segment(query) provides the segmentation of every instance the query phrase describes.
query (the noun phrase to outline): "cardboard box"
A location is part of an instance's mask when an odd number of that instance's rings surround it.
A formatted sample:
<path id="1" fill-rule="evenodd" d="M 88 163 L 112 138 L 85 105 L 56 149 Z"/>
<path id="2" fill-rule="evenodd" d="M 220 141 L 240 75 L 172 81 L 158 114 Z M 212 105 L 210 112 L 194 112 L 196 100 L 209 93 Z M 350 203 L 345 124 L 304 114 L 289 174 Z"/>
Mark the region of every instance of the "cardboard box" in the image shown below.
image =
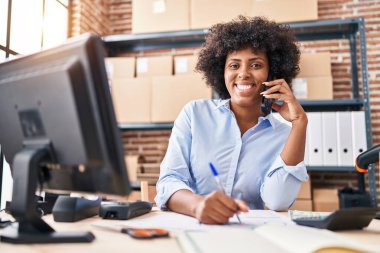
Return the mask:
<path id="1" fill-rule="evenodd" d="M 271 20 L 281 23 L 311 20 L 318 20 L 318 7 L 317 0 L 252 0 L 252 9 L 251 16 L 264 16 Z"/>
<path id="2" fill-rule="evenodd" d="M 140 57 L 139 56 L 136 60 L 136 77 L 149 77 L 165 75 L 164 76 L 172 75 L 173 73 L 173 57 L 170 55 L 167 55 L 163 56 Z"/>
<path id="3" fill-rule="evenodd" d="M 331 56 L 329 52 L 319 52 L 317 53 L 303 53 L 301 54 L 299 67 L 300 67 L 300 73 L 296 76 L 299 77 L 306 77 L 327 76 L 331 76 Z"/>
<path id="4" fill-rule="evenodd" d="M 132 0 L 132 33 L 145 33 L 169 31 L 184 30 L 188 30 L 190 27 L 190 0 Z"/>
<path id="5" fill-rule="evenodd" d="M 311 184 L 309 179 L 307 182 L 302 182 L 301 185 L 297 198 L 298 199 L 311 199 Z"/>
<path id="6" fill-rule="evenodd" d="M 192 74 L 196 73 L 195 70 L 196 65 L 198 60 L 198 56 L 196 55 L 186 55 L 184 56 L 175 56 L 174 59 L 174 74 L 177 75 L 188 74 Z"/>
<path id="7" fill-rule="evenodd" d="M 133 57 L 109 57 L 105 58 L 105 64 L 107 72 L 108 78 L 109 79 L 131 78 L 135 77 L 135 58 Z"/>
<path id="8" fill-rule="evenodd" d="M 292 87 L 294 95 L 299 99 L 320 100 L 328 100 L 333 99 L 333 81 L 331 76 L 315 76 L 317 77 L 295 78 L 292 83 Z"/>
<path id="9" fill-rule="evenodd" d="M 152 83 L 152 122 L 172 122 L 174 121 L 185 104 L 192 100 L 204 98 L 211 98 L 212 91 L 205 83 L 199 74 L 193 74 L 191 75 L 166 76 L 154 77 Z"/>
<path id="10" fill-rule="evenodd" d="M 313 192 L 313 203 L 314 211 L 325 211 L 330 212 L 339 209 L 339 205 L 338 190 L 336 189 L 314 189 Z"/>
<path id="11" fill-rule="evenodd" d="M 241 0 L 237 3 L 236 1 L 222 0 L 191 0 L 191 19 L 190 25 L 191 29 L 209 28 L 217 23 L 223 22 L 227 22 L 237 18 L 238 15 L 242 15 L 249 16 L 251 11 L 252 5 L 252 0 Z"/>
<path id="12" fill-rule="evenodd" d="M 313 203 L 311 199 L 307 200 L 308 199 L 296 199 L 296 200 L 289 209 L 292 210 L 309 211 L 313 211 Z"/>
<path id="13" fill-rule="evenodd" d="M 127 170 L 129 182 L 137 182 L 137 173 L 139 169 L 139 165 L 138 161 L 139 159 L 139 155 L 126 155 L 124 158 Z"/>
<path id="14" fill-rule="evenodd" d="M 120 123 L 149 123 L 151 116 L 151 78 L 130 78 L 126 79 L 116 79 L 112 80 L 112 87 L 111 92 L 117 120 Z"/>

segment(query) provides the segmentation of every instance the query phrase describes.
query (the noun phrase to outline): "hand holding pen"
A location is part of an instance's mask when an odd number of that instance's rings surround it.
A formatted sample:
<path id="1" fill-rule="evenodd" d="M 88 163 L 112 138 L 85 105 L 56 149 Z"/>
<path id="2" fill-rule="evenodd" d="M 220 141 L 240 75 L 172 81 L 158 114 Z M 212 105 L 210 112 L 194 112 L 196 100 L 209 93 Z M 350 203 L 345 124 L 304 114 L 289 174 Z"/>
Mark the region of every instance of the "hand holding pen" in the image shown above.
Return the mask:
<path id="1" fill-rule="evenodd" d="M 197 219 L 203 223 L 208 224 L 223 224 L 227 223 L 230 217 L 231 217 L 239 211 L 248 212 L 248 207 L 244 202 L 240 200 L 236 200 L 228 196 L 224 193 L 224 189 L 220 182 L 218 174 L 215 179 L 218 183 L 219 190 L 213 192 L 202 199 L 197 205 L 195 209 L 195 215 Z M 216 173 L 217 174 L 215 167 L 213 167 Z"/>

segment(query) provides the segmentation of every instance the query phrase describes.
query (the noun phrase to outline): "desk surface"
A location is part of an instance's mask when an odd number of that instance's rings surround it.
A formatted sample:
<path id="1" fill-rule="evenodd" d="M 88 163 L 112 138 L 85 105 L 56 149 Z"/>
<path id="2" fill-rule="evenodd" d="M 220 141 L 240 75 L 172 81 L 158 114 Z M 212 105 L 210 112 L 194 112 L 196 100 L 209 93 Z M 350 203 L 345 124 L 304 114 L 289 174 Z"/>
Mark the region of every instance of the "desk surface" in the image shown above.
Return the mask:
<path id="1" fill-rule="evenodd" d="M 21 245 L 16 245 L 0 242 L 1 253 L 35 253 L 39 252 L 43 253 L 48 252 L 60 253 L 75 252 L 89 252 L 93 253 L 100 252 L 110 252 L 115 253 L 119 252 L 150 253 L 155 252 L 176 253 L 180 253 L 181 250 L 174 237 L 168 238 L 163 238 L 151 240 L 139 240 L 131 238 L 127 235 L 91 226 L 91 224 L 100 219 L 96 217 L 73 223 L 60 223 L 54 222 L 50 214 L 44 219 L 58 231 L 92 231 L 96 238 L 92 243 L 55 244 Z M 340 234 L 364 245 L 369 245 L 380 248 L 380 220 L 373 220 L 369 226 L 363 230 L 337 232 Z M 109 220 L 109 224 L 118 224 L 121 222 Z M 7 216 L 3 213 L 0 213 L 0 217 Z"/>

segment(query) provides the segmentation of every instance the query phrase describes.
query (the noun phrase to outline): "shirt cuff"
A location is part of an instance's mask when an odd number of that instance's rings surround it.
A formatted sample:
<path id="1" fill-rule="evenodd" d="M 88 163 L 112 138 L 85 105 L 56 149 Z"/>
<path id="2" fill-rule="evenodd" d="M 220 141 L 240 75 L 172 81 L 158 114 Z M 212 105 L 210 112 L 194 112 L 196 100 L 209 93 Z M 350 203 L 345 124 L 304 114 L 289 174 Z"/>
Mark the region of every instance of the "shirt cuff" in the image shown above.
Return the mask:
<path id="1" fill-rule="evenodd" d="M 296 178 L 301 181 L 307 181 L 309 178 L 304 161 L 301 162 L 296 165 L 292 166 L 287 166 L 279 154 L 274 163 L 272 165 L 267 174 L 267 177 L 271 177 L 275 171 L 282 168 L 288 173 L 292 175 Z"/>
<path id="2" fill-rule="evenodd" d="M 166 204 L 170 197 L 176 192 L 180 190 L 188 190 L 192 192 L 194 192 L 194 190 L 184 183 L 179 181 L 168 181 L 164 182 L 161 182 L 161 183 L 157 185 L 157 194 L 155 198 L 155 202 L 156 202 L 158 208 L 162 210 L 169 210 L 169 209 Z"/>

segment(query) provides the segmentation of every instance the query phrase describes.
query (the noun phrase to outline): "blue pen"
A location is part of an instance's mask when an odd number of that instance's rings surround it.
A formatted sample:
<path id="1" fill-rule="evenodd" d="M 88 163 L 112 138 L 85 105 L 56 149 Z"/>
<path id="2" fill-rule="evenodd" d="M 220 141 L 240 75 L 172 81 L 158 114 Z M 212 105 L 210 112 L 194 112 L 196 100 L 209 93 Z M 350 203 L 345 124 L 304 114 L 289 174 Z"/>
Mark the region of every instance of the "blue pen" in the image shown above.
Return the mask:
<path id="1" fill-rule="evenodd" d="M 215 181 L 216 181 L 220 191 L 224 193 L 224 194 L 226 193 L 222 184 L 220 180 L 219 175 L 216 169 L 212 163 L 210 162 L 209 161 L 209 166 L 213 174 Z M 238 220 L 240 224 L 241 222 L 240 218 L 237 213 L 236 216 Z"/>

